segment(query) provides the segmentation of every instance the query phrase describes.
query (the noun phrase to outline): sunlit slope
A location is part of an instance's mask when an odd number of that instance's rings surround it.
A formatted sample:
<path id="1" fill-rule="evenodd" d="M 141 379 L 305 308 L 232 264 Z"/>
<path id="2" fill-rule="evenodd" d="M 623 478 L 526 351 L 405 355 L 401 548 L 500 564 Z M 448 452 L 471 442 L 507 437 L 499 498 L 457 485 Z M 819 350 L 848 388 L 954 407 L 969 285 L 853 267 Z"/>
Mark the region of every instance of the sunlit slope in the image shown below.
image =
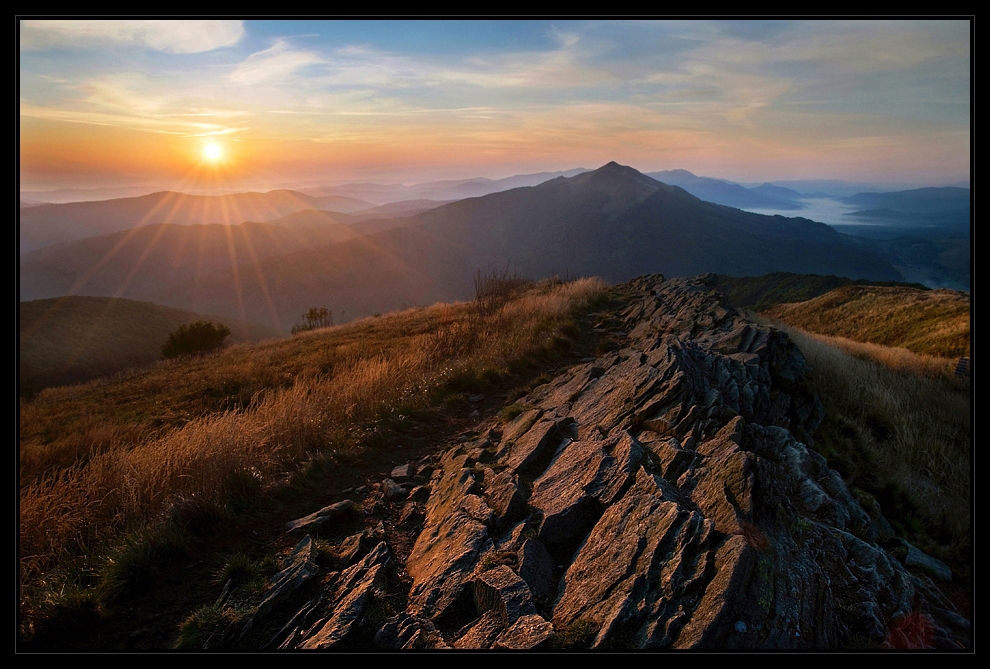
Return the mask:
<path id="1" fill-rule="evenodd" d="M 970 317 L 970 299 L 968 294 L 945 290 L 924 290 L 906 287 L 860 286 L 845 286 L 804 302 L 776 305 L 767 310 L 768 314 L 782 321 L 810 332 L 884 346 L 905 348 L 917 354 L 951 358 L 969 355 L 971 346 Z"/>
<path id="2" fill-rule="evenodd" d="M 832 275 L 799 274 L 784 272 L 776 272 L 760 276 L 738 277 L 718 275 L 715 281 L 718 288 L 733 306 L 740 308 L 748 307 L 758 311 L 762 311 L 776 304 L 806 301 L 840 287 L 852 284 L 859 285 L 888 285 L 926 290 L 926 286 L 919 284 L 907 284 L 899 282 L 876 282 L 863 279 L 854 279 Z"/>
<path id="3" fill-rule="evenodd" d="M 346 212 L 372 207 L 371 203 L 341 196 L 314 197 L 290 190 L 277 190 L 264 193 L 253 192 L 213 196 L 191 195 L 168 191 L 137 197 L 98 201 L 40 205 L 20 211 L 20 251 L 26 252 L 48 245 L 155 224 L 212 224 L 233 225 L 249 221 L 266 222 L 303 209 L 322 209 Z"/>
<path id="4" fill-rule="evenodd" d="M 36 390 L 40 387 L 87 380 L 160 359 L 162 346 L 170 334 L 183 324 L 203 320 L 221 320 L 204 314 L 170 308 L 151 303 L 112 298 L 71 296 L 61 298 L 23 302 L 19 306 L 20 374 L 23 389 Z M 231 342 L 258 341 L 275 335 L 274 330 L 253 324 L 243 324 L 231 319 L 221 319 L 231 330 Z"/>

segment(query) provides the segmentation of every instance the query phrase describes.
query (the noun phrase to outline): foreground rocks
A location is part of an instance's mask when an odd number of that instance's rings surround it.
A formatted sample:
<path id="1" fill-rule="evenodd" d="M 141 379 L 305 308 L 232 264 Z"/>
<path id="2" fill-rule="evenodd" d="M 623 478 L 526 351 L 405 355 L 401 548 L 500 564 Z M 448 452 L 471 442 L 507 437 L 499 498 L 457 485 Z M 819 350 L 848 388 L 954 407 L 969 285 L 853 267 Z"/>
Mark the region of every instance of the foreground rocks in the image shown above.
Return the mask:
<path id="1" fill-rule="evenodd" d="M 572 368 L 518 401 L 527 409 L 488 436 L 451 447 L 427 466 L 397 468 L 363 504 L 364 514 L 387 514 L 389 522 L 339 540 L 337 571 L 314 580 L 310 545 L 304 537 L 294 557 L 298 571 L 280 574 L 279 595 L 267 595 L 261 607 L 279 631 L 270 647 L 313 649 L 371 647 L 384 649 L 437 648 L 526 649 L 561 648 L 752 648 L 811 649 L 879 646 L 968 648 L 969 624 L 940 593 L 924 570 L 945 578 L 940 565 L 910 546 L 911 571 L 883 547 L 885 520 L 864 510 L 821 456 L 806 446 L 823 415 L 822 405 L 804 387 L 805 359 L 783 333 L 748 322 L 724 303 L 705 278 L 670 280 L 650 275 L 627 285 L 636 297 L 623 313 L 626 347 Z M 318 531 L 358 505 L 326 508 L 289 526 L 292 531 Z M 399 555 L 399 531 L 416 540 Z M 288 581 L 297 589 L 295 605 L 285 605 Z"/>

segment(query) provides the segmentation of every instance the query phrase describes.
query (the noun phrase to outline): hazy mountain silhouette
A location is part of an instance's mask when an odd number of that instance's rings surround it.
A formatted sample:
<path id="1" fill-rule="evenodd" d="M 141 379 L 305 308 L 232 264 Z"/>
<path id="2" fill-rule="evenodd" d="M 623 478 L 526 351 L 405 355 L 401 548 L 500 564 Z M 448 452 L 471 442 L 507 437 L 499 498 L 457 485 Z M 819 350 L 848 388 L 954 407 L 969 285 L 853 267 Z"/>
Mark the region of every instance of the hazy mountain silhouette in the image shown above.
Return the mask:
<path id="1" fill-rule="evenodd" d="M 942 187 L 940 188 L 924 188 L 890 192 L 865 192 L 844 198 L 840 201 L 866 209 L 887 209 L 907 213 L 929 213 L 964 210 L 968 212 L 970 207 L 970 188 Z"/>
<path id="2" fill-rule="evenodd" d="M 877 255 L 856 247 L 826 225 L 805 219 L 758 215 L 702 201 L 680 188 L 663 184 L 631 168 L 611 163 L 599 169 L 569 178 L 557 178 L 542 184 L 459 201 L 405 219 L 407 226 L 321 248 L 313 248 L 263 259 L 257 272 L 222 270 L 151 295 L 147 299 L 212 313 L 225 314 L 288 327 L 306 308 L 322 304 L 353 317 L 419 304 L 471 297 L 476 270 L 508 266 L 533 279 L 558 273 L 597 275 L 619 282 L 650 271 L 684 276 L 710 271 L 743 276 L 779 271 L 836 275 L 881 280 L 900 280 L 900 273 Z"/>
<path id="3" fill-rule="evenodd" d="M 764 183 L 764 184 L 748 189 L 751 192 L 760 194 L 769 197 L 781 200 L 799 200 L 805 197 L 802 193 L 792 189 L 775 185 L 771 183 Z"/>
<path id="4" fill-rule="evenodd" d="M 369 208 L 372 203 L 336 195 L 314 197 L 290 190 L 276 190 L 265 193 L 254 192 L 212 196 L 190 195 L 169 191 L 130 198 L 60 204 L 50 204 L 27 208 L 20 211 L 20 250 L 25 252 L 49 245 L 154 224 L 213 224 L 232 225 L 249 221 L 266 222 L 303 209 L 319 209 L 346 212 Z"/>
<path id="5" fill-rule="evenodd" d="M 164 289 L 176 282 L 191 280 L 223 268 L 243 272 L 253 270 L 255 260 L 315 246 L 324 246 L 357 237 L 360 233 L 348 225 L 322 220 L 319 225 L 294 227 L 260 223 L 248 223 L 234 226 L 214 225 L 152 225 L 43 248 L 21 256 L 20 279 L 20 300 L 32 300 L 71 294 L 124 297 L 143 299 L 152 291 Z M 293 215 L 320 216 L 326 213 L 306 209 Z"/>
<path id="6" fill-rule="evenodd" d="M 686 170 L 679 169 L 647 173 L 647 175 L 663 183 L 680 187 L 700 199 L 718 204 L 739 208 L 756 208 L 790 210 L 801 210 L 804 206 L 795 200 L 801 195 L 793 191 L 782 197 L 780 193 L 763 187 L 750 189 L 737 184 L 717 179 L 697 176 Z"/>
<path id="7" fill-rule="evenodd" d="M 316 196 L 335 194 L 371 201 L 381 205 L 406 200 L 424 199 L 439 201 L 447 201 L 485 195 L 521 187 L 534 186 L 560 176 L 568 177 L 589 171 L 583 167 L 564 171 L 516 175 L 500 179 L 477 178 L 426 182 L 412 185 L 394 184 L 358 183 L 300 189 L 304 193 Z"/>

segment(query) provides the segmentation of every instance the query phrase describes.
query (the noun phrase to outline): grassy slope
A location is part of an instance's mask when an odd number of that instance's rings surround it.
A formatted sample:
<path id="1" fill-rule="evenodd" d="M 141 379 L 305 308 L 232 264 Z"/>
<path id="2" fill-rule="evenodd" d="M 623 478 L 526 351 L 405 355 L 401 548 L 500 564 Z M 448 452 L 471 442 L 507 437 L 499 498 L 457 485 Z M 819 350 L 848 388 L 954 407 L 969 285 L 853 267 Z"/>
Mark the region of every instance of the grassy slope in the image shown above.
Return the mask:
<path id="1" fill-rule="evenodd" d="M 320 451 L 329 456 L 373 444 L 375 436 L 401 417 L 444 410 L 453 403 L 464 403 L 461 392 L 476 392 L 534 360 L 568 346 L 573 314 L 603 296 L 606 287 L 600 281 L 587 279 L 563 285 L 546 284 L 508 302 L 505 307 L 483 315 L 471 304 L 435 305 L 251 346 L 236 346 L 206 357 L 162 364 L 116 382 L 47 389 L 20 407 L 20 492 L 22 613 L 27 616 L 77 555 L 99 558 L 127 536 L 165 527 L 179 513 L 223 515 L 237 492 L 276 482 L 303 460 Z"/>
<path id="2" fill-rule="evenodd" d="M 852 286 L 841 287 L 807 301 L 791 304 L 779 304 L 766 310 L 770 316 L 810 332 L 888 347 L 904 348 L 916 354 L 952 358 L 970 355 L 970 299 L 968 295 L 947 290 L 921 290 L 908 287 Z"/>
<path id="3" fill-rule="evenodd" d="M 274 331 L 259 325 L 237 323 L 230 319 L 218 319 L 202 314 L 132 300 L 94 297 L 69 296 L 61 298 L 21 302 L 19 312 L 20 359 L 21 390 L 32 393 L 44 387 L 84 381 L 118 372 L 136 366 L 146 365 L 161 358 L 161 348 L 170 333 L 183 324 L 201 320 L 222 320 L 232 329 L 231 342 L 258 341 L 275 335 Z"/>
<path id="4" fill-rule="evenodd" d="M 900 535 L 959 570 L 968 571 L 971 548 L 970 507 L 971 399 L 969 389 L 938 377 L 902 373 L 868 359 L 859 359 L 812 335 L 772 321 L 789 332 L 806 357 L 810 368 L 808 382 L 827 408 L 825 419 L 814 435 L 814 447 L 826 457 L 868 509 L 874 499 Z"/>
<path id="5" fill-rule="evenodd" d="M 747 307 L 760 311 L 764 310 L 775 304 L 806 301 L 842 286 L 853 285 L 904 286 L 926 291 L 926 287 L 920 284 L 904 284 L 893 282 L 880 282 L 864 280 L 857 280 L 831 275 L 827 276 L 781 272 L 777 272 L 761 276 L 745 277 L 734 277 L 721 274 L 717 276 L 717 287 L 737 309 Z"/>

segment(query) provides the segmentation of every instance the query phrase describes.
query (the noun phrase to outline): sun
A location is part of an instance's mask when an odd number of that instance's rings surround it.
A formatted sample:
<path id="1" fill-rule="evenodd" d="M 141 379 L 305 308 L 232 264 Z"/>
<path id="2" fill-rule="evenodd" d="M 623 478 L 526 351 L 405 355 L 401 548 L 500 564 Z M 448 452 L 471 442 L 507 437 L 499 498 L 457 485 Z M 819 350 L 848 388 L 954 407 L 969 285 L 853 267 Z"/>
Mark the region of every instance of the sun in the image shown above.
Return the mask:
<path id="1" fill-rule="evenodd" d="M 223 147 L 217 143 L 212 142 L 207 144 L 203 147 L 203 156 L 206 161 L 212 163 L 217 163 L 221 161 L 224 155 Z"/>

